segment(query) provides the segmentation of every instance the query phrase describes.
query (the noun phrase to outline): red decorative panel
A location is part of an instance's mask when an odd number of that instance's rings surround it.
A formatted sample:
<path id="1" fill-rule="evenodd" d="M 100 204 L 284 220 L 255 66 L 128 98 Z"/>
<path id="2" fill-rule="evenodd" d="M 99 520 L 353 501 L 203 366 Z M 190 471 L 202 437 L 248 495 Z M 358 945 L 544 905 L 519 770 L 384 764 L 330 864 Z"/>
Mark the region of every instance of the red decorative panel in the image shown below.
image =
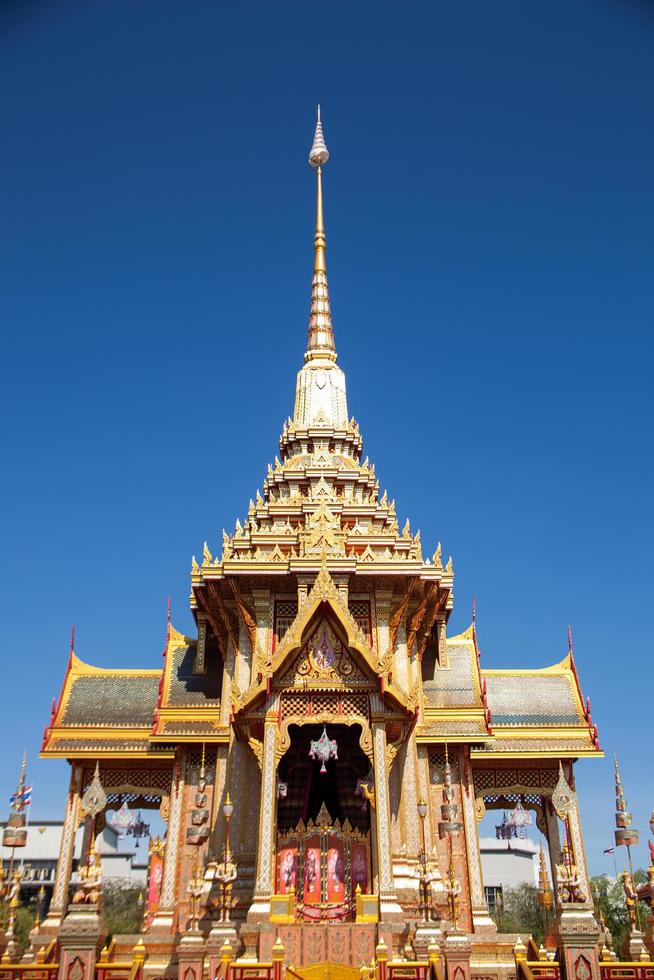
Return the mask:
<path id="1" fill-rule="evenodd" d="M 344 901 L 344 873 L 343 842 L 341 838 L 329 834 L 327 852 L 327 903 L 341 905 Z M 344 962 L 341 960 L 333 960 L 333 962 Z"/>
<path id="2" fill-rule="evenodd" d="M 304 901 L 306 905 L 315 905 L 321 902 L 321 861 L 320 836 L 317 834 L 307 840 L 305 844 L 304 859 Z"/>
<path id="3" fill-rule="evenodd" d="M 287 894 L 293 887 L 297 893 L 298 850 L 296 846 L 291 845 L 281 848 L 278 859 L 277 888 L 277 894 Z"/>

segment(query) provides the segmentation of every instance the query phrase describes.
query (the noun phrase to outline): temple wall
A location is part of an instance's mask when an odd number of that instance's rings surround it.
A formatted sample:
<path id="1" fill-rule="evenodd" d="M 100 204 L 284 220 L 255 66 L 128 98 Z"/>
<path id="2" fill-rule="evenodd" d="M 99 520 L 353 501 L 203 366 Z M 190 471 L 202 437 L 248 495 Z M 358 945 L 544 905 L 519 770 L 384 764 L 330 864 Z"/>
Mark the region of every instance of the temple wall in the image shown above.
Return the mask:
<path id="1" fill-rule="evenodd" d="M 201 789 L 200 774 L 202 753 L 201 748 L 193 746 L 187 750 L 182 764 L 184 777 L 180 790 L 182 797 L 182 806 L 179 833 L 179 847 L 177 867 L 176 896 L 177 926 L 180 931 L 184 931 L 188 920 L 190 905 L 188 890 L 189 883 L 194 871 L 198 865 L 203 869 L 207 860 L 211 844 L 211 832 L 210 816 L 213 811 L 216 762 L 216 752 L 214 748 L 207 749 L 205 756 L 205 789 Z M 200 842 L 191 843 L 194 839 Z"/>
<path id="2" fill-rule="evenodd" d="M 445 757 L 444 750 L 435 747 L 429 749 L 430 793 L 430 807 L 432 824 L 436 835 L 436 849 L 438 857 L 438 865 L 444 882 L 446 880 L 451 858 L 455 876 L 463 887 L 458 902 L 459 909 L 458 926 L 467 931 L 472 931 L 472 914 L 467 850 L 466 846 L 465 827 L 458 833 L 450 837 L 440 838 L 437 831 L 443 797 L 442 780 Z M 465 773 L 463 749 L 453 745 L 448 752 L 452 773 L 452 784 L 454 791 L 454 801 L 458 808 L 457 820 L 463 823 L 464 789 L 463 784 Z M 433 899 L 441 916 L 448 917 L 447 895 L 443 886 L 433 889 Z"/>

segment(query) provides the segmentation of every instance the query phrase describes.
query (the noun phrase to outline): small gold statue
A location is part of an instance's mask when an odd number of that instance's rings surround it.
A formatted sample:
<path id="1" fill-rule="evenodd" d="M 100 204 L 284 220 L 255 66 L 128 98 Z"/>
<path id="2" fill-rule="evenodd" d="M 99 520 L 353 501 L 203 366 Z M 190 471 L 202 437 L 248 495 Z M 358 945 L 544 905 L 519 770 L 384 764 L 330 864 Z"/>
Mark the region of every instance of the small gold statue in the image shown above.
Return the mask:
<path id="1" fill-rule="evenodd" d="M 101 865 L 101 858 L 96 846 L 91 846 L 86 864 L 79 869 L 79 880 L 72 899 L 72 904 L 86 904 L 101 905 L 102 870 Z"/>
<path id="2" fill-rule="evenodd" d="M 618 878 L 622 885 L 624 893 L 626 907 L 630 925 L 630 930 L 633 931 L 636 925 L 636 904 L 638 899 L 637 892 L 629 872 L 625 870 L 619 874 Z"/>
<path id="3" fill-rule="evenodd" d="M 563 845 L 561 852 L 561 860 L 556 866 L 559 897 L 562 903 L 579 903 L 587 900 L 580 871 L 572 859 L 572 855 L 569 846 Z"/>

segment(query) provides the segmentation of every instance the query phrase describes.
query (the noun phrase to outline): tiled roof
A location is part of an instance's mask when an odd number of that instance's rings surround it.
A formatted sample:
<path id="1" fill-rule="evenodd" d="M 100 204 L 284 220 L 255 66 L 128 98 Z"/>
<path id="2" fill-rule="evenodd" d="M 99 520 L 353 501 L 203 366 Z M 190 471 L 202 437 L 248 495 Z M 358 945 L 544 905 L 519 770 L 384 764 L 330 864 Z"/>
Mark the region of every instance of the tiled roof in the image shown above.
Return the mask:
<path id="1" fill-rule="evenodd" d="M 219 663 L 208 654 L 205 674 L 193 674 L 196 643 L 189 640 L 186 644 L 177 646 L 170 651 L 170 685 L 165 706 L 176 707 L 190 706 L 195 707 L 210 707 L 219 705 L 221 672 Z"/>
<path id="2" fill-rule="evenodd" d="M 586 724 L 580 712 L 574 686 L 574 679 L 571 673 L 516 674 L 509 672 L 503 673 L 495 672 L 485 674 L 488 700 L 494 726 L 577 726 Z"/>
<path id="3" fill-rule="evenodd" d="M 561 738 L 545 736 L 534 738 L 497 738 L 474 751 L 480 753 L 505 753 L 513 755 L 538 755 L 544 752 L 581 755 L 600 751 L 593 744 L 589 735 L 582 737 Z"/>
<path id="4" fill-rule="evenodd" d="M 113 674 L 109 672 L 105 674 L 92 674 L 73 677 L 63 716 L 60 722 L 61 726 L 84 726 L 137 728 L 151 726 L 158 696 L 159 674 Z"/>
<path id="5" fill-rule="evenodd" d="M 473 643 L 469 642 L 451 643 L 447 644 L 448 666 L 443 668 L 436 666 L 433 679 L 422 683 L 426 706 L 430 708 L 473 707 L 480 707 L 481 703 L 474 680 L 475 661 L 476 655 Z"/>

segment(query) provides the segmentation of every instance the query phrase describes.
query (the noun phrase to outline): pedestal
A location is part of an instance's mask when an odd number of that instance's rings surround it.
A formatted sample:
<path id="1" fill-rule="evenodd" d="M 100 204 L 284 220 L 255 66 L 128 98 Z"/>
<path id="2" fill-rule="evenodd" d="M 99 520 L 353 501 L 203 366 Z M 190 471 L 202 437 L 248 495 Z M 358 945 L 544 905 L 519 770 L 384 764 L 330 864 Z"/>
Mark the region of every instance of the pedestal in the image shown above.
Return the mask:
<path id="1" fill-rule="evenodd" d="M 649 955 L 649 952 L 646 946 L 644 934 L 640 931 L 636 930 L 632 930 L 629 934 L 625 952 L 627 960 L 637 962 Z"/>
<path id="2" fill-rule="evenodd" d="M 452 930 L 446 933 L 442 948 L 445 965 L 445 980 L 470 980 L 470 970 L 471 942 L 468 934 L 458 930 Z"/>
<path id="3" fill-rule="evenodd" d="M 649 918 L 645 933 L 645 943 L 650 955 L 650 958 L 654 960 L 654 906 L 652 909 L 652 913 Z"/>
<path id="4" fill-rule="evenodd" d="M 178 971 L 178 980 L 202 980 L 204 959 L 205 939 L 200 931 L 186 933 L 182 938 L 177 947 Z"/>
<path id="5" fill-rule="evenodd" d="M 598 948 L 600 928 L 591 909 L 572 906 L 562 906 L 557 912 L 556 924 L 554 934 L 559 952 L 559 958 L 564 963 L 567 980 L 600 980 Z"/>
<path id="6" fill-rule="evenodd" d="M 206 948 L 206 953 L 209 963 L 209 977 L 212 978 L 218 975 L 218 968 L 220 963 L 225 961 L 227 954 L 230 962 L 237 956 L 240 945 L 237 931 L 233 923 L 228 922 L 214 924 L 207 939 Z M 225 976 L 224 970 L 219 975 Z"/>
<path id="7" fill-rule="evenodd" d="M 406 922 L 398 921 L 390 921 L 386 920 L 379 923 L 378 928 L 378 938 L 386 945 L 389 955 L 392 960 L 396 960 L 403 959 L 407 927 Z"/>
<path id="8" fill-rule="evenodd" d="M 428 957 L 428 950 L 429 946 L 435 944 L 440 945 L 443 939 L 443 935 L 439 922 L 431 921 L 420 921 L 417 925 L 412 944 L 418 960 L 426 960 Z"/>
<path id="9" fill-rule="evenodd" d="M 99 907 L 97 905 L 82 904 L 69 906 L 68 912 L 62 924 L 59 935 L 61 951 L 58 975 L 58 980 L 94 980 L 96 960 L 107 934 Z"/>

